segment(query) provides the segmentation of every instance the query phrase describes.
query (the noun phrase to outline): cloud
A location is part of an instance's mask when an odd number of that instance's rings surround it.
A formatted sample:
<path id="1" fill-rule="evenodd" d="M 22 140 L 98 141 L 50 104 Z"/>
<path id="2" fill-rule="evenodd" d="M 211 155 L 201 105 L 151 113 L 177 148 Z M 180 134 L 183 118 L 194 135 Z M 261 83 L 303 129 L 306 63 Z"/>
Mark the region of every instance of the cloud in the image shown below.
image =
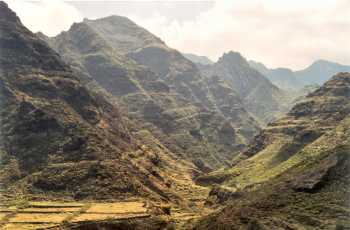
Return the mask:
<path id="1" fill-rule="evenodd" d="M 8 0 L 7 2 L 10 8 L 15 11 L 20 18 L 23 24 L 32 31 L 35 32 L 41 31 L 42 32 L 49 36 L 54 36 L 61 32 L 61 31 L 69 29 L 73 22 L 77 22 L 82 21 L 83 15 L 74 7 L 69 4 L 62 1 L 56 0 L 29 1 L 14 0 Z"/>
<path id="2" fill-rule="evenodd" d="M 168 8 L 161 6 L 155 7 L 156 2 L 152 1 L 152 11 L 139 1 L 146 2 L 151 0 L 121 1 L 123 6 L 118 8 L 118 4 L 107 4 L 103 1 L 94 0 L 82 7 L 84 2 L 77 3 L 73 1 L 67 2 L 56 0 L 26 1 L 16 0 L 8 0 L 9 6 L 16 11 L 24 24 L 34 32 L 41 31 L 48 35 L 53 36 L 64 30 L 68 29 L 73 22 L 78 22 L 88 15 L 90 18 L 106 16 L 110 14 L 121 14 L 130 18 L 137 23 L 163 39 L 169 46 L 184 52 L 189 52 L 208 56 L 215 60 L 225 52 L 232 50 L 238 51 L 248 58 L 263 62 L 271 67 L 288 67 L 296 69 L 304 68 L 316 59 L 326 59 L 350 65 L 350 46 L 347 41 L 350 36 L 350 0 L 215 0 L 206 7 L 198 8 L 198 0 L 195 1 L 196 5 L 188 1 L 180 7 L 188 6 L 192 11 L 180 9 L 174 1 L 167 0 Z M 139 2 L 139 7 L 135 10 L 135 1 Z"/>
<path id="3" fill-rule="evenodd" d="M 211 9 L 190 20 L 182 22 L 175 20 L 169 20 L 160 11 L 158 16 L 149 18 L 140 18 L 135 15 L 130 15 L 136 22 L 162 38 L 170 46 L 186 52 L 191 52 L 208 56 L 215 60 L 225 52 L 232 50 L 238 51 L 248 58 L 264 62 L 268 65 L 274 67 L 284 66 L 298 69 L 306 66 L 316 59 L 327 59 L 350 64 L 350 47 L 347 40 L 350 36 L 350 0 L 307 0 L 234 0 L 230 1 L 218 0 Z"/>

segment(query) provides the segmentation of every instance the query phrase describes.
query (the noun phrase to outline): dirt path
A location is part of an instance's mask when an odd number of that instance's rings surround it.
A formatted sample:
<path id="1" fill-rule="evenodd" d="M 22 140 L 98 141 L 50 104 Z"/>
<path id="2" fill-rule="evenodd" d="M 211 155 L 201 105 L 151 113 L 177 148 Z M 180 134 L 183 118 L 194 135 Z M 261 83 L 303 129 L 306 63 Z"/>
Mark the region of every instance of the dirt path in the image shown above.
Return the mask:
<path id="1" fill-rule="evenodd" d="M 176 229 L 184 229 L 187 222 L 193 221 L 203 216 L 208 214 L 213 211 L 204 205 L 204 204 L 209 192 L 209 188 L 196 185 L 189 176 L 189 174 L 177 174 L 175 178 L 173 178 L 176 182 L 176 186 L 173 188 L 179 196 L 183 198 L 187 203 L 187 207 L 173 206 L 171 210 L 171 217 L 176 225 Z"/>

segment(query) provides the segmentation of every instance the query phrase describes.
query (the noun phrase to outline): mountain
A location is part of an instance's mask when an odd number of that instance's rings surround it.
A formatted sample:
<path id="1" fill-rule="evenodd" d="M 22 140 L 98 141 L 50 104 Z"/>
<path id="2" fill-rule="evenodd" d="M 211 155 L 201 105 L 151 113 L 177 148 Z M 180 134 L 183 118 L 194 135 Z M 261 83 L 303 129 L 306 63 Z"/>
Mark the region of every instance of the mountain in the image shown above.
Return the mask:
<path id="1" fill-rule="evenodd" d="M 0 79 L 0 156 L 1 160 L 0 167 L 1 199 L 5 193 L 19 201 L 23 195 L 34 195 L 40 199 L 84 199 L 97 200 L 140 198 L 150 200 L 182 203 L 183 198 L 179 197 L 171 184 L 175 187 L 183 186 L 184 180 L 173 179 L 179 176 L 190 178 L 196 169 L 192 164 L 182 161 L 175 156 L 146 130 L 139 129 L 135 132 L 129 131 L 136 125 L 124 117 L 119 107 L 106 92 L 88 89 L 83 83 L 85 78 L 62 61 L 60 56 L 43 41 L 23 26 L 16 14 L 9 9 L 6 3 L 0 1 L 0 64 L 1 68 Z M 190 181 L 186 179 L 186 187 L 195 189 Z"/>
<path id="2" fill-rule="evenodd" d="M 238 94 L 247 110 L 261 121 L 265 123 L 273 120 L 280 114 L 287 110 L 288 106 L 286 94 L 274 85 L 264 76 L 259 72 L 251 67 L 245 58 L 240 53 L 229 51 L 231 52 L 226 53 L 213 65 L 202 68 L 202 74 L 209 78 L 216 76 L 225 80 Z"/>
<path id="3" fill-rule="evenodd" d="M 141 65 L 148 67 L 152 71 L 160 76 L 174 91 L 196 103 L 200 103 L 208 109 L 213 110 L 217 109 L 216 101 L 209 88 L 207 76 L 202 76 L 200 71 L 194 63 L 187 59 L 178 51 L 169 47 L 157 37 L 134 23 L 128 19 L 118 16 L 111 16 L 95 20 L 85 20 L 85 23 L 95 30 L 101 36 L 112 46 Z M 233 94 L 237 93 L 237 89 L 231 86 Z M 145 42 L 139 42 L 141 38 L 145 39 Z M 240 96 L 239 91 L 237 96 Z"/>
<path id="4" fill-rule="evenodd" d="M 350 73 L 339 73 L 333 77 L 320 88 L 307 96 L 305 100 L 294 106 L 286 116 L 272 123 L 255 138 L 250 147 L 237 158 L 231 169 L 214 172 L 197 180 L 201 183 L 217 184 L 212 190 L 208 199 L 208 203 L 225 203 L 229 205 L 216 213 L 205 218 L 197 225 L 196 229 L 219 229 L 243 229 L 346 229 L 350 227 L 349 218 L 350 143 Z"/>
<path id="5" fill-rule="evenodd" d="M 48 38 L 39 33 L 42 39 L 47 41 L 63 58 L 67 62 L 83 75 L 87 85 L 94 81 L 116 97 L 124 112 L 137 124 L 137 128 L 148 130 L 168 148 L 180 157 L 192 161 L 200 169 L 206 171 L 219 168 L 223 166 L 228 166 L 233 156 L 245 146 L 260 129 L 258 124 L 245 109 L 241 99 L 231 87 L 218 79 L 207 79 L 201 76 L 196 66 L 177 51 L 168 47 L 161 40 L 126 18 L 117 16 L 113 16 L 92 21 L 87 19 L 80 23 L 76 23 L 66 32 L 60 34 L 54 38 Z"/>
<path id="6" fill-rule="evenodd" d="M 305 69 L 297 71 L 293 71 L 287 68 L 281 68 L 271 69 L 267 68 L 264 64 L 257 62 L 253 61 L 249 61 L 250 66 L 258 71 L 268 78 L 271 82 L 277 86 L 282 89 L 295 91 L 309 85 L 321 85 L 328 80 L 332 76 L 340 72 L 350 72 L 350 66 L 342 65 L 337 63 L 324 60 L 318 60 L 313 63 Z"/>
<path id="7" fill-rule="evenodd" d="M 195 54 L 187 53 L 183 53 L 183 56 L 194 63 L 202 65 L 210 65 L 214 63 L 214 62 L 207 57 L 205 56 L 200 56 Z"/>
<path id="8" fill-rule="evenodd" d="M 308 67 L 303 70 L 297 71 L 295 73 L 296 77 L 300 80 L 304 82 L 304 84 L 316 84 L 321 85 L 329 79 L 329 77 L 337 73 L 342 72 L 350 72 L 350 66 L 343 65 L 325 60 L 318 60 L 313 63 Z"/>
<path id="9" fill-rule="evenodd" d="M 298 78 L 296 77 L 294 72 L 291 69 L 285 68 L 268 69 L 264 64 L 258 62 L 250 61 L 249 60 L 249 65 L 253 68 L 255 69 L 265 76 L 274 84 L 280 88 L 286 90 L 295 90 L 300 88 L 304 85 L 302 81 Z"/>

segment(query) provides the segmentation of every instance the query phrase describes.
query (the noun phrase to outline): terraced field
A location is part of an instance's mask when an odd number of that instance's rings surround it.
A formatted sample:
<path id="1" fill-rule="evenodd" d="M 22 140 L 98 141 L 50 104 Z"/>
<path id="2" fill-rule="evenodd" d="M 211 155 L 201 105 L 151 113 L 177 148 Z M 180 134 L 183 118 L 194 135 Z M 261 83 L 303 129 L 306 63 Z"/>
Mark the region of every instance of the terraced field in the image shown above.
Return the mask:
<path id="1" fill-rule="evenodd" d="M 109 219 L 117 220 L 141 218 L 147 218 L 151 216 L 145 203 L 136 201 L 107 203 L 97 203 L 57 202 L 37 201 L 39 202 L 31 202 L 20 204 L 13 204 L 10 202 L 3 202 L 0 206 L 0 228 L 6 230 L 18 230 L 49 229 L 57 227 L 64 222 L 75 223 L 90 221 L 101 221 Z"/>
<path id="2" fill-rule="evenodd" d="M 192 179 L 188 168 L 178 163 L 176 171 L 169 171 L 168 177 L 172 180 L 172 188 L 177 197 L 182 197 L 176 202 L 156 202 L 142 198 L 125 201 L 116 201 L 118 200 L 100 202 L 94 201 L 81 201 L 77 202 L 58 200 L 54 197 L 37 195 L 27 196 L 22 197 L 4 191 L 0 193 L 0 229 L 23 230 L 43 229 L 58 230 L 64 223 L 77 225 L 94 222 L 105 222 L 127 220 L 137 220 L 147 221 L 154 218 L 159 218 L 173 226 L 177 229 L 187 229 L 202 216 L 209 214 L 213 210 L 203 204 L 209 195 L 210 188 L 196 185 Z M 163 210 L 164 206 L 169 212 Z"/>
<path id="3" fill-rule="evenodd" d="M 7 198 L 0 194 L 0 229 L 9 230 L 21 230 L 50 229 L 54 230 L 61 229 L 62 224 L 74 224 L 109 221 L 134 220 L 151 218 L 156 216 L 161 217 L 169 223 L 173 223 L 176 229 L 186 229 L 195 222 L 198 218 L 213 211 L 204 205 L 205 198 L 208 196 L 209 188 L 194 185 L 190 178 L 180 175 L 172 179 L 178 182 L 174 188 L 180 196 L 184 197 L 185 202 L 177 205 L 173 204 L 156 204 L 156 208 L 164 205 L 170 209 L 170 213 L 166 214 L 159 214 L 152 215 L 155 208 L 154 204 L 138 201 L 105 202 L 101 203 L 84 201 L 80 202 L 54 201 L 26 201 L 26 199 L 21 200 L 20 198 L 10 196 Z"/>

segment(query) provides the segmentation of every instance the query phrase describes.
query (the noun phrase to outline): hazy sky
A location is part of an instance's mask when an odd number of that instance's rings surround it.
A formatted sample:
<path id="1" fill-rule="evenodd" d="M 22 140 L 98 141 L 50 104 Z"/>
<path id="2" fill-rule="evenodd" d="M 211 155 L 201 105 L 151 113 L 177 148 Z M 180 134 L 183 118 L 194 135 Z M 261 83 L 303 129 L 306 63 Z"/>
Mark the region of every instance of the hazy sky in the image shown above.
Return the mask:
<path id="1" fill-rule="evenodd" d="M 226 0 L 204 1 L 146 1 L 69 1 L 51 0 L 35 1 L 5 0 L 13 10 L 15 10 L 25 25 L 34 32 L 41 31 L 47 35 L 54 36 L 63 30 L 67 30 L 73 22 L 78 22 L 85 18 L 98 18 L 114 14 L 126 16 L 163 39 L 169 46 L 184 52 L 189 52 L 210 57 L 214 61 L 225 52 L 232 50 L 241 52 L 247 58 L 263 62 L 270 67 L 289 67 L 295 69 L 301 69 L 318 59 L 325 59 L 350 65 L 350 0 Z"/>

